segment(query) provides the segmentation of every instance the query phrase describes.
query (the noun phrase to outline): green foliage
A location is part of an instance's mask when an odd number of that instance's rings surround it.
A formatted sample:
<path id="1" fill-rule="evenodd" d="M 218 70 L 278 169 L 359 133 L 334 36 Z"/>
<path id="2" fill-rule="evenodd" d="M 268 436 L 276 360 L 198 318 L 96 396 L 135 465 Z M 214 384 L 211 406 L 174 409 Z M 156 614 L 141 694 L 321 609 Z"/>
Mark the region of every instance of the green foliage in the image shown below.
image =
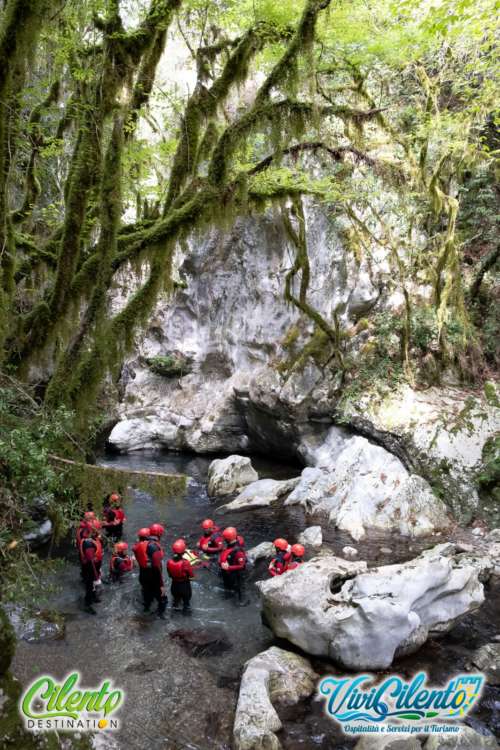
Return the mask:
<path id="1" fill-rule="evenodd" d="M 477 482 L 480 487 L 491 491 L 496 490 L 498 494 L 500 487 L 500 433 L 486 441 L 482 454 L 482 465 L 477 477 Z"/>
<path id="2" fill-rule="evenodd" d="M 152 372 L 158 375 L 169 378 L 182 377 L 191 371 L 191 366 L 187 358 L 177 353 L 172 354 L 160 355 L 146 359 L 146 364 Z"/>

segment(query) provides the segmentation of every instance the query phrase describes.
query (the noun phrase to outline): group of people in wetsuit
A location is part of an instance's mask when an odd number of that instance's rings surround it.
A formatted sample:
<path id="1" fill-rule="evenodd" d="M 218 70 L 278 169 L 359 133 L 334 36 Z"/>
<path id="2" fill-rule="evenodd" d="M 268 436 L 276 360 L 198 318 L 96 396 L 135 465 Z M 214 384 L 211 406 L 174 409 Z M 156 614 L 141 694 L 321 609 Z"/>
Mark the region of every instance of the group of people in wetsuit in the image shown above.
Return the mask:
<path id="1" fill-rule="evenodd" d="M 99 590 L 102 579 L 102 563 L 104 554 L 103 533 L 113 542 L 112 553 L 109 562 L 109 582 L 118 582 L 137 565 L 139 569 L 139 580 L 142 592 L 144 611 L 148 613 L 156 600 L 158 617 L 164 619 L 168 600 L 163 572 L 164 550 L 162 544 L 165 528 L 157 522 L 138 530 L 136 543 L 132 547 L 133 557 L 128 554 L 128 543 L 122 540 L 124 523 L 126 519 L 119 493 L 113 493 L 107 496 L 103 504 L 103 519 L 98 519 L 94 511 L 88 509 L 76 530 L 76 544 L 80 558 L 82 579 L 85 587 L 84 605 L 87 612 L 97 614 L 93 604 L 99 601 Z M 226 595 L 231 596 L 236 595 L 239 603 L 244 604 L 244 573 L 247 563 L 244 540 L 235 527 L 218 528 L 211 519 L 205 519 L 201 524 L 203 532 L 198 542 L 196 551 L 189 550 L 184 539 L 176 539 L 171 546 L 172 555 L 166 564 L 166 571 L 171 581 L 172 607 L 189 613 L 192 593 L 191 585 L 195 567 L 212 569 L 212 563 L 216 562 Z M 268 570 L 271 576 L 281 575 L 287 571 L 297 567 L 303 560 L 305 549 L 301 544 L 290 545 L 284 538 L 274 540 L 275 555 L 270 562 Z"/>

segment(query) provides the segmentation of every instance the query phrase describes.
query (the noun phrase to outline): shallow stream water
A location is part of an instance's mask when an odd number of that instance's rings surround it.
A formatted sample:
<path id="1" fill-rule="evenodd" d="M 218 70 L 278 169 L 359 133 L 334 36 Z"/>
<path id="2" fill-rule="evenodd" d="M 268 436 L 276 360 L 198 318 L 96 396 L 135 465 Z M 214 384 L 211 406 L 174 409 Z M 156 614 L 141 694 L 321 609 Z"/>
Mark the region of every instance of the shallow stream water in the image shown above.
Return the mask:
<path id="1" fill-rule="evenodd" d="M 121 584 L 106 584 L 96 617 L 82 611 L 82 595 L 76 551 L 67 543 L 59 551 L 66 561 L 57 577 L 58 592 L 50 596 L 49 607 L 65 617 L 65 636 L 58 640 L 20 641 L 13 670 L 24 684 L 45 671 L 60 677 L 78 668 L 85 686 L 100 684 L 104 678 L 111 678 L 127 695 L 119 732 L 103 737 L 100 747 L 134 750 L 145 747 L 151 750 L 205 750 L 231 748 L 231 732 L 241 673 L 245 661 L 276 642 L 270 630 L 262 624 L 255 580 L 266 577 L 266 561 L 261 561 L 248 574 L 246 607 L 225 598 L 215 571 L 198 570 L 193 587 L 192 615 L 167 610 L 167 621 L 143 614 L 136 570 Z M 165 547 L 182 535 L 193 547 L 201 534 L 200 523 L 207 515 L 221 525 L 236 525 L 245 539 L 247 549 L 280 535 L 292 541 L 308 523 L 300 509 L 264 509 L 228 515 L 218 514 L 216 507 L 226 501 L 209 499 L 206 489 L 207 468 L 212 459 L 174 454 L 138 453 L 126 456 L 102 456 L 101 463 L 123 468 L 186 473 L 190 478 L 186 495 L 164 501 L 136 491 L 126 501 L 125 539 L 133 544 L 137 528 L 157 521 L 166 526 Z M 423 668 L 435 682 L 443 682 L 456 673 L 470 668 L 470 652 L 500 632 L 500 586 L 488 588 L 486 604 L 477 612 L 465 618 L 440 640 L 430 640 L 417 654 L 399 660 L 390 671 L 411 676 Z M 312 699 L 297 707 L 279 710 L 284 726 L 279 738 L 285 750 L 320 750 L 350 748 L 356 743 L 337 731 L 333 722 L 324 717 L 320 703 Z M 368 540 L 354 544 L 346 533 L 328 531 L 324 536 L 325 543 L 338 553 L 346 543 L 357 547 L 360 558 L 372 565 L 403 561 L 417 555 L 424 548 L 445 540 L 441 537 L 414 542 L 402 537 L 370 534 Z M 500 732 L 500 690 L 488 688 L 470 722 L 475 728 Z M 299 474 L 300 468 L 252 459 L 261 477 L 286 478 Z M 192 631 L 203 631 L 201 640 L 217 640 L 216 645 L 186 650 L 186 641 L 193 641 Z M 319 660 L 312 662 L 320 674 L 337 671 L 333 666 Z"/>

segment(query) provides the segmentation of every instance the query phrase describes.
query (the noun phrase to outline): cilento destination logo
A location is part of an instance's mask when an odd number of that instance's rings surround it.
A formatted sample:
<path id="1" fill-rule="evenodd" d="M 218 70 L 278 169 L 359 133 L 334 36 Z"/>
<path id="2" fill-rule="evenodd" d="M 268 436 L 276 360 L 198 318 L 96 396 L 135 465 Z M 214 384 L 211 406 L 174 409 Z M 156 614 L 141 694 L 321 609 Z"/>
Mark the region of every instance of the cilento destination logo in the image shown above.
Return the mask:
<path id="1" fill-rule="evenodd" d="M 19 709 L 27 730 L 38 731 L 64 730 L 69 731 L 119 729 L 119 720 L 112 716 L 123 703 L 125 695 L 123 690 L 116 689 L 110 680 L 104 680 L 99 687 L 92 689 L 83 688 L 79 686 L 81 675 L 76 671 L 65 676 L 63 683 L 59 685 L 51 675 L 45 675 L 33 680 L 20 699 Z"/>
<path id="2" fill-rule="evenodd" d="M 320 696 L 326 699 L 325 709 L 328 716 L 339 723 L 346 734 L 374 733 L 385 734 L 400 732 L 414 734 L 459 733 L 461 728 L 456 722 L 465 718 L 480 696 L 485 679 L 483 674 L 460 674 L 454 677 L 442 688 L 432 687 L 427 684 L 428 675 L 424 672 L 419 672 L 409 682 L 396 675 L 392 675 L 375 685 L 376 675 L 365 674 L 354 677 L 339 677 L 329 676 L 322 679 L 318 687 Z"/>

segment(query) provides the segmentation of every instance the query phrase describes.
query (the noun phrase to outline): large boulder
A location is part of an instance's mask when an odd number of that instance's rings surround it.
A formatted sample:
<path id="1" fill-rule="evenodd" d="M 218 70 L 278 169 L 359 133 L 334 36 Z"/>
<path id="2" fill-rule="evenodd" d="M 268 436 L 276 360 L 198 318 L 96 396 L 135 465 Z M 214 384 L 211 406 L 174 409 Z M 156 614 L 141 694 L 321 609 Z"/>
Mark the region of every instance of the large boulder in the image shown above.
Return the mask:
<path id="1" fill-rule="evenodd" d="M 319 468 L 306 468 L 302 473 L 301 480 L 286 501 L 287 505 L 300 504 L 310 513 L 326 514 L 331 524 L 350 533 L 355 540 L 363 539 L 367 528 L 375 528 L 385 531 L 393 531 L 412 536 L 420 536 L 448 528 L 451 524 L 451 519 L 444 503 L 435 496 L 429 484 L 421 477 L 410 475 L 398 458 L 381 447 L 369 442 L 365 437 L 357 436 L 347 441 L 337 458 L 334 471 L 326 471 Z"/>
<path id="2" fill-rule="evenodd" d="M 485 673 L 487 682 L 491 685 L 500 685 L 500 642 L 486 644 L 475 651 L 472 657 L 472 662 L 477 668 Z"/>
<path id="3" fill-rule="evenodd" d="M 297 541 L 303 545 L 307 548 L 312 549 L 317 549 L 321 547 L 323 542 L 322 531 L 321 526 L 312 526 L 305 529 L 298 535 Z"/>
<path id="4" fill-rule="evenodd" d="M 287 480 L 282 480 L 264 479 L 256 481 L 249 485 L 231 502 L 219 508 L 225 512 L 245 510 L 269 506 L 276 502 L 292 491 L 299 482 L 299 477 Z"/>
<path id="5" fill-rule="evenodd" d="M 281 745 L 275 733 L 281 729 L 282 724 L 272 702 L 291 705 L 309 696 L 314 691 L 317 677 L 308 661 L 303 657 L 276 647 L 272 647 L 266 651 L 252 658 L 246 663 L 241 682 L 233 733 L 235 750 L 279 750 Z"/>
<path id="6" fill-rule="evenodd" d="M 486 736 L 479 733 L 469 726 L 462 725 L 460 733 L 454 734 L 441 734 L 433 735 L 428 738 L 423 746 L 424 750 L 499 750 L 499 746 L 495 737 L 491 735 Z"/>
<path id="7" fill-rule="evenodd" d="M 478 579 L 478 568 L 462 561 L 453 552 L 453 545 L 438 546 L 405 563 L 366 570 L 366 562 L 350 562 L 331 556 L 317 557 L 283 576 L 257 583 L 262 596 L 264 614 L 276 636 L 287 639 L 309 653 L 330 658 L 350 669 L 383 669 L 389 667 L 395 657 L 416 651 L 429 636 L 449 630 L 459 617 L 478 608 L 484 600 L 483 586 Z"/>
<path id="8" fill-rule="evenodd" d="M 217 459 L 211 462 L 208 471 L 208 491 L 209 495 L 214 496 L 231 494 L 240 490 L 244 487 L 258 480 L 259 478 L 257 473 L 253 467 L 250 458 L 244 456 L 232 455 L 222 459 Z"/>

